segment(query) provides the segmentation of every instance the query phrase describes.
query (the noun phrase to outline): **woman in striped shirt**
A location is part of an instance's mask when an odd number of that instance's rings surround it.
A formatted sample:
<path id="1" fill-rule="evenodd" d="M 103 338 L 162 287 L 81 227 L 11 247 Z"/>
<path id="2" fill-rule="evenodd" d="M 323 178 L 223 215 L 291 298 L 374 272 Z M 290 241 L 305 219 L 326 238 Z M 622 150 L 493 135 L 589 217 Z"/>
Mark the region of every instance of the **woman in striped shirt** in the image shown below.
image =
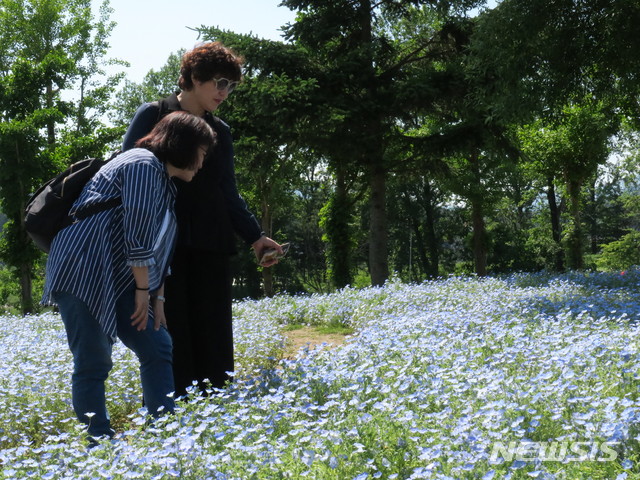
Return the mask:
<path id="1" fill-rule="evenodd" d="M 189 182 L 200 168 L 209 149 L 215 142 L 215 133 L 204 120 L 185 112 L 175 112 L 163 118 L 148 135 L 138 141 L 135 148 L 119 155 L 103 167 L 84 188 L 71 211 L 114 198 L 121 198 L 121 205 L 88 217 L 64 229 L 54 238 L 46 268 L 44 301 L 58 305 L 74 360 L 72 395 L 74 409 L 80 421 L 87 424 L 90 437 L 113 436 L 105 401 L 105 381 L 112 367 L 111 350 L 117 337 L 139 357 L 144 402 L 152 416 L 174 411 L 171 339 L 165 327 L 163 285 L 175 241 L 176 225 L 174 206 L 176 190 L 172 177 Z"/>

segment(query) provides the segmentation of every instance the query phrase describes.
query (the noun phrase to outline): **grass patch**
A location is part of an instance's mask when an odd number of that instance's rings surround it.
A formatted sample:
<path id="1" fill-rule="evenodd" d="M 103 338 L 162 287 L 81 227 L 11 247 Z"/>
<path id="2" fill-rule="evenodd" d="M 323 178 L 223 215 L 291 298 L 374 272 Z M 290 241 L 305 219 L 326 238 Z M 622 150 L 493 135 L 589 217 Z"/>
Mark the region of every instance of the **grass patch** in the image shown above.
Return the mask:
<path id="1" fill-rule="evenodd" d="M 287 324 L 281 329 L 286 332 L 289 331 L 293 331 L 300 330 L 306 327 L 304 326 L 306 325 L 298 324 Z"/>
<path id="2" fill-rule="evenodd" d="M 354 334 L 354 329 L 340 324 L 331 324 L 327 325 L 323 325 L 315 328 L 315 329 L 319 334 L 328 335 L 340 335 L 345 336 Z"/>

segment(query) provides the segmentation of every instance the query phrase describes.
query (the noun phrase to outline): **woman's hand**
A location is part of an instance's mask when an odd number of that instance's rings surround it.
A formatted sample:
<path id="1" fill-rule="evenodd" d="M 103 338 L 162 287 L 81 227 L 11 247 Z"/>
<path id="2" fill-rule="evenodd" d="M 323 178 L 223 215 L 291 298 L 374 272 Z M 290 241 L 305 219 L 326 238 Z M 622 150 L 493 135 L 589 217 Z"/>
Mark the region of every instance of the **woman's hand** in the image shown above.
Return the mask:
<path id="1" fill-rule="evenodd" d="M 135 290 L 135 299 L 134 312 L 131 317 L 132 321 L 131 325 L 135 327 L 139 332 L 147 328 L 148 318 L 149 298 L 149 294 L 148 290 Z"/>
<path id="2" fill-rule="evenodd" d="M 281 255 L 284 253 L 281 246 L 276 242 L 270 238 L 265 236 L 263 236 L 251 245 L 257 258 L 259 262 L 265 250 L 272 248 L 276 250 Z M 263 267 L 269 267 L 278 263 L 278 259 L 274 257 L 274 258 L 260 265 Z"/>

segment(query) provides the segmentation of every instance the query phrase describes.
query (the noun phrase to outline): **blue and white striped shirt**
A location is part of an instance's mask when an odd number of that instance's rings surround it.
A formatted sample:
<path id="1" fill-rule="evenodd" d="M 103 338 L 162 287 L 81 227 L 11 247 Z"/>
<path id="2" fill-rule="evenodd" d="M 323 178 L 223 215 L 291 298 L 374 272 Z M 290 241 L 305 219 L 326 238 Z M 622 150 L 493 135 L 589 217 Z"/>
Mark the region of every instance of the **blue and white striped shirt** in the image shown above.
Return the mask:
<path id="1" fill-rule="evenodd" d="M 92 215 L 60 231 L 54 239 L 47 262 L 43 302 L 52 303 L 51 293 L 59 291 L 71 293 L 85 302 L 105 333 L 115 341 L 116 336 L 115 301 L 128 289 L 135 288 L 131 266 L 147 266 L 149 270 L 149 287 L 152 292 L 160 287 L 167 272 L 177 230 L 174 209 L 176 189 L 163 164 L 148 150 L 136 148 L 121 154 L 101 168 L 85 187 L 71 210 L 114 198 L 122 198 L 122 204 L 114 208 Z"/>

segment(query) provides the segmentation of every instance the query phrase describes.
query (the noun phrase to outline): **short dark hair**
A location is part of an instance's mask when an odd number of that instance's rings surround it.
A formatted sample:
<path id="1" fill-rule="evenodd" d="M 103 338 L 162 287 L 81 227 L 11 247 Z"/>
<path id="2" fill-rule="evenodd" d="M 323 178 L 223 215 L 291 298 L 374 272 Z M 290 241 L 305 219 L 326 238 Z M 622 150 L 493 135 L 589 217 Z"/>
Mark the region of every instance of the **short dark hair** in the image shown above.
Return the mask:
<path id="1" fill-rule="evenodd" d="M 242 67 L 244 60 L 241 56 L 237 55 L 233 50 L 216 41 L 204 43 L 197 46 L 183 55 L 181 62 L 179 83 L 179 87 L 183 90 L 191 90 L 193 87 L 193 79 L 203 82 L 209 81 L 215 77 L 220 76 L 233 81 L 240 81 L 242 74 Z"/>
<path id="2" fill-rule="evenodd" d="M 136 142 L 136 147 L 149 149 L 161 162 L 167 162 L 177 168 L 184 169 L 195 169 L 199 161 L 198 150 L 203 147 L 210 151 L 216 143 L 216 134 L 204 119 L 184 111 L 169 113 L 157 123 L 150 133 Z"/>

